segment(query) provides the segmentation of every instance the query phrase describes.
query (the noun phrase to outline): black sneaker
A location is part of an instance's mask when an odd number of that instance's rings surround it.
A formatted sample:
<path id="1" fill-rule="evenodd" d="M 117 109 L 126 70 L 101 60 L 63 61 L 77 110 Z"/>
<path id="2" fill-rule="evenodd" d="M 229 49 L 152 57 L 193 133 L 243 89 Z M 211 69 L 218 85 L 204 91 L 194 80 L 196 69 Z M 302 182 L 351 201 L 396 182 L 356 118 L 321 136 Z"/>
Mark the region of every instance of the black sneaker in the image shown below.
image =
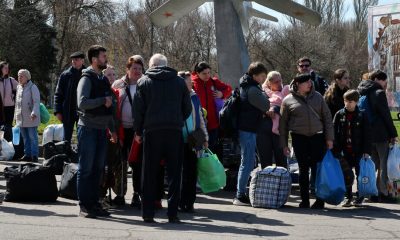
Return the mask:
<path id="1" fill-rule="evenodd" d="M 132 200 L 130 206 L 138 209 L 141 209 L 141 200 L 139 194 L 135 193 L 132 198 Z"/>
<path id="2" fill-rule="evenodd" d="M 379 203 L 380 201 L 379 197 L 377 196 L 371 196 L 370 198 L 369 196 L 369 201 L 375 203 Z"/>
<path id="3" fill-rule="evenodd" d="M 143 221 L 147 223 L 157 223 L 154 219 L 153 217 L 143 217 Z"/>
<path id="4" fill-rule="evenodd" d="M 123 196 L 117 196 L 113 199 L 112 203 L 116 205 L 117 206 L 124 206 L 125 204 L 125 200 Z"/>
<path id="5" fill-rule="evenodd" d="M 310 208 L 310 202 L 308 202 L 302 201 L 301 203 L 300 201 L 299 208 Z"/>
<path id="6" fill-rule="evenodd" d="M 103 209 L 101 205 L 99 204 L 97 205 L 93 208 L 93 209 L 95 213 L 96 216 L 103 217 L 107 217 L 111 215 L 107 210 Z"/>
<path id="7" fill-rule="evenodd" d="M 248 196 L 247 195 L 244 195 L 234 198 L 233 203 L 233 205 L 241 206 L 245 206 L 250 204 L 250 200 Z"/>
<path id="8" fill-rule="evenodd" d="M 364 198 L 362 197 L 357 197 L 353 203 L 354 206 L 357 207 L 362 207 L 363 202 Z"/>
<path id="9" fill-rule="evenodd" d="M 32 162 L 37 163 L 38 161 L 38 157 L 37 156 L 33 156 L 31 159 Z"/>
<path id="10" fill-rule="evenodd" d="M 81 205 L 79 215 L 80 217 L 89 218 L 96 218 L 97 216 L 96 217 L 96 212 L 93 208 L 89 209 L 82 206 Z"/>
<path id="11" fill-rule="evenodd" d="M 311 209 L 324 209 L 324 205 L 325 205 L 324 201 L 323 201 L 319 199 L 317 199 L 311 207 Z"/>
<path id="12" fill-rule="evenodd" d="M 178 217 L 176 216 L 172 217 L 168 217 L 168 219 L 169 223 L 173 223 L 177 224 L 182 223 Z"/>

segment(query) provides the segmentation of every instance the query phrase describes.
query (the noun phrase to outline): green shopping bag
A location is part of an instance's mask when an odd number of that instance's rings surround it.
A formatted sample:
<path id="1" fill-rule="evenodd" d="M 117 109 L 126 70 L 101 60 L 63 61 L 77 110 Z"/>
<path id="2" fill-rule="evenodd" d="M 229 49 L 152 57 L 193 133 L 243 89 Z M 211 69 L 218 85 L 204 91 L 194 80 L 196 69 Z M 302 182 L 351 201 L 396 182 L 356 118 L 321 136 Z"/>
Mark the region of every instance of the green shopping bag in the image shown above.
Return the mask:
<path id="1" fill-rule="evenodd" d="M 42 124 L 46 124 L 48 123 L 50 119 L 50 115 L 47 109 L 43 103 L 40 103 L 40 120 Z"/>
<path id="2" fill-rule="evenodd" d="M 204 193 L 208 193 L 217 191 L 226 186 L 226 177 L 225 170 L 223 166 L 220 162 L 216 154 L 212 153 L 209 149 L 206 149 L 204 153 L 198 160 L 197 168 L 199 185 Z"/>

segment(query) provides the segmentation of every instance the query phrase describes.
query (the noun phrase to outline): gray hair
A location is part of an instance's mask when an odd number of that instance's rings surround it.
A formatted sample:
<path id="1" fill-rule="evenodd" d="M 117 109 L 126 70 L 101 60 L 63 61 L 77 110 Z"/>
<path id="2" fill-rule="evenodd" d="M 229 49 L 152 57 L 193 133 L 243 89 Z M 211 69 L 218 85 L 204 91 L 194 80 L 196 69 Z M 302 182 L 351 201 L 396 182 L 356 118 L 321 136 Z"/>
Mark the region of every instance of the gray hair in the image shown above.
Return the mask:
<path id="1" fill-rule="evenodd" d="M 25 76 L 27 79 L 28 80 L 29 80 L 31 79 L 31 75 L 29 71 L 26 69 L 20 69 L 18 72 L 18 76 L 21 75 Z"/>
<path id="2" fill-rule="evenodd" d="M 162 67 L 167 66 L 168 62 L 167 57 L 163 55 L 158 53 L 152 56 L 149 61 L 149 68 L 160 67 Z"/>

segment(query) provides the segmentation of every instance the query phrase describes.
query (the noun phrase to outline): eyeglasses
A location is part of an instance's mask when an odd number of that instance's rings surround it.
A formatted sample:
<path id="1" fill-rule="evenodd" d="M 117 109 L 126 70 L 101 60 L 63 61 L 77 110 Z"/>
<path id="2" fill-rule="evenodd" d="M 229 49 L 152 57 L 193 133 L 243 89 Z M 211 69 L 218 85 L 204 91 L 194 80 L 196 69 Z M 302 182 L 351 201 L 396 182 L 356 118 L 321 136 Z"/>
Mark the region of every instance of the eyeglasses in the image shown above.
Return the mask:
<path id="1" fill-rule="evenodd" d="M 310 67 L 310 65 L 297 65 L 301 68 L 306 68 Z"/>

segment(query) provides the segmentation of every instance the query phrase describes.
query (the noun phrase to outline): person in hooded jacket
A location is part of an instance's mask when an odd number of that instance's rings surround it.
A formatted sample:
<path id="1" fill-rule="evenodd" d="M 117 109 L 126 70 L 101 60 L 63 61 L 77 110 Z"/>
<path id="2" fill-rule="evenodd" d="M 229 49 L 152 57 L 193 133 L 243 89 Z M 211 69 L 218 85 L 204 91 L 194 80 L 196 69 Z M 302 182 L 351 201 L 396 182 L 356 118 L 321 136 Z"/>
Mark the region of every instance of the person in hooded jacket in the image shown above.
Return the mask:
<path id="1" fill-rule="evenodd" d="M 270 104 L 267 97 L 260 86 L 265 80 L 267 76 L 267 69 L 261 62 L 254 62 L 249 65 L 248 70 L 240 80 L 240 104 L 238 118 L 239 141 L 241 149 L 241 162 L 238 173 L 237 191 L 236 196 L 233 201 L 233 205 L 248 205 L 250 201 L 247 193 L 246 188 L 250 175 L 256 164 L 256 143 L 257 133 L 268 110 L 269 110 Z"/>
<path id="2" fill-rule="evenodd" d="M 372 201 L 385 201 L 388 195 L 387 182 L 388 182 L 387 171 L 387 162 L 390 143 L 395 143 L 398 135 L 391 116 L 385 91 L 387 86 L 387 74 L 380 70 L 375 70 L 369 74 L 369 79 L 361 81 L 358 87 L 358 90 L 361 96 L 366 96 L 370 110 L 367 114 L 371 126 L 372 138 L 372 148 L 371 155 L 378 170 L 378 174 L 377 185 L 379 193 L 379 198 L 372 197 Z"/>
<path id="3" fill-rule="evenodd" d="M 117 143 L 117 137 L 113 115 L 113 108 L 112 91 L 109 81 L 104 75 L 102 70 L 107 68 L 107 58 L 106 49 L 99 45 L 92 45 L 88 51 L 88 58 L 91 65 L 84 70 L 78 84 L 77 91 L 77 107 L 79 115 L 78 128 L 78 153 L 79 159 L 77 175 L 77 191 L 80 209 L 79 216 L 87 218 L 106 217 L 111 214 L 103 208 L 99 201 L 99 190 L 100 182 L 106 161 L 108 137 L 107 132 L 111 132 L 111 141 Z"/>
<path id="4" fill-rule="evenodd" d="M 144 152 L 144 157 L 142 165 L 142 217 L 145 222 L 154 223 L 156 193 L 158 191 L 156 178 L 154 176 L 159 168 L 161 159 L 165 160 L 168 178 L 168 209 L 167 214 L 170 223 L 180 223 L 177 213 L 180 196 L 181 178 L 183 155 L 183 136 L 182 129 L 184 125 L 184 121 L 188 118 L 192 111 L 192 106 L 189 91 L 183 79 L 177 75 L 177 71 L 167 66 L 168 60 L 164 55 L 156 54 L 151 57 L 149 64 L 149 68 L 143 77 L 139 79 L 133 102 L 133 115 L 134 121 L 133 126 L 135 133 L 134 140 L 141 144 L 143 138 Z"/>
<path id="5" fill-rule="evenodd" d="M 310 208 L 309 193 L 309 168 L 315 174 L 317 163 L 322 161 L 327 149 L 332 149 L 334 136 L 332 118 L 330 111 L 321 94 L 315 91 L 309 74 L 300 74 L 293 79 L 290 85 L 290 93 L 283 101 L 281 108 L 281 117 L 279 127 L 280 136 L 285 155 L 288 156 L 290 151 L 288 145 L 289 132 L 291 133 L 292 141 L 292 145 L 299 164 L 299 179 L 301 198 L 300 208 Z M 324 203 L 321 199 L 317 198 L 316 202 L 311 206 L 315 209 L 320 209 L 324 208 Z"/>
<path id="6" fill-rule="evenodd" d="M 210 65 L 205 62 L 198 62 L 195 66 L 191 76 L 193 82 L 193 86 L 194 90 L 200 98 L 201 104 L 207 111 L 207 128 L 209 135 L 209 143 L 211 151 L 215 151 L 218 138 L 219 118 L 219 114 L 216 106 L 218 102 L 229 97 L 232 91 L 232 87 L 216 78 L 217 77 L 212 78 L 210 73 L 211 69 Z"/>

